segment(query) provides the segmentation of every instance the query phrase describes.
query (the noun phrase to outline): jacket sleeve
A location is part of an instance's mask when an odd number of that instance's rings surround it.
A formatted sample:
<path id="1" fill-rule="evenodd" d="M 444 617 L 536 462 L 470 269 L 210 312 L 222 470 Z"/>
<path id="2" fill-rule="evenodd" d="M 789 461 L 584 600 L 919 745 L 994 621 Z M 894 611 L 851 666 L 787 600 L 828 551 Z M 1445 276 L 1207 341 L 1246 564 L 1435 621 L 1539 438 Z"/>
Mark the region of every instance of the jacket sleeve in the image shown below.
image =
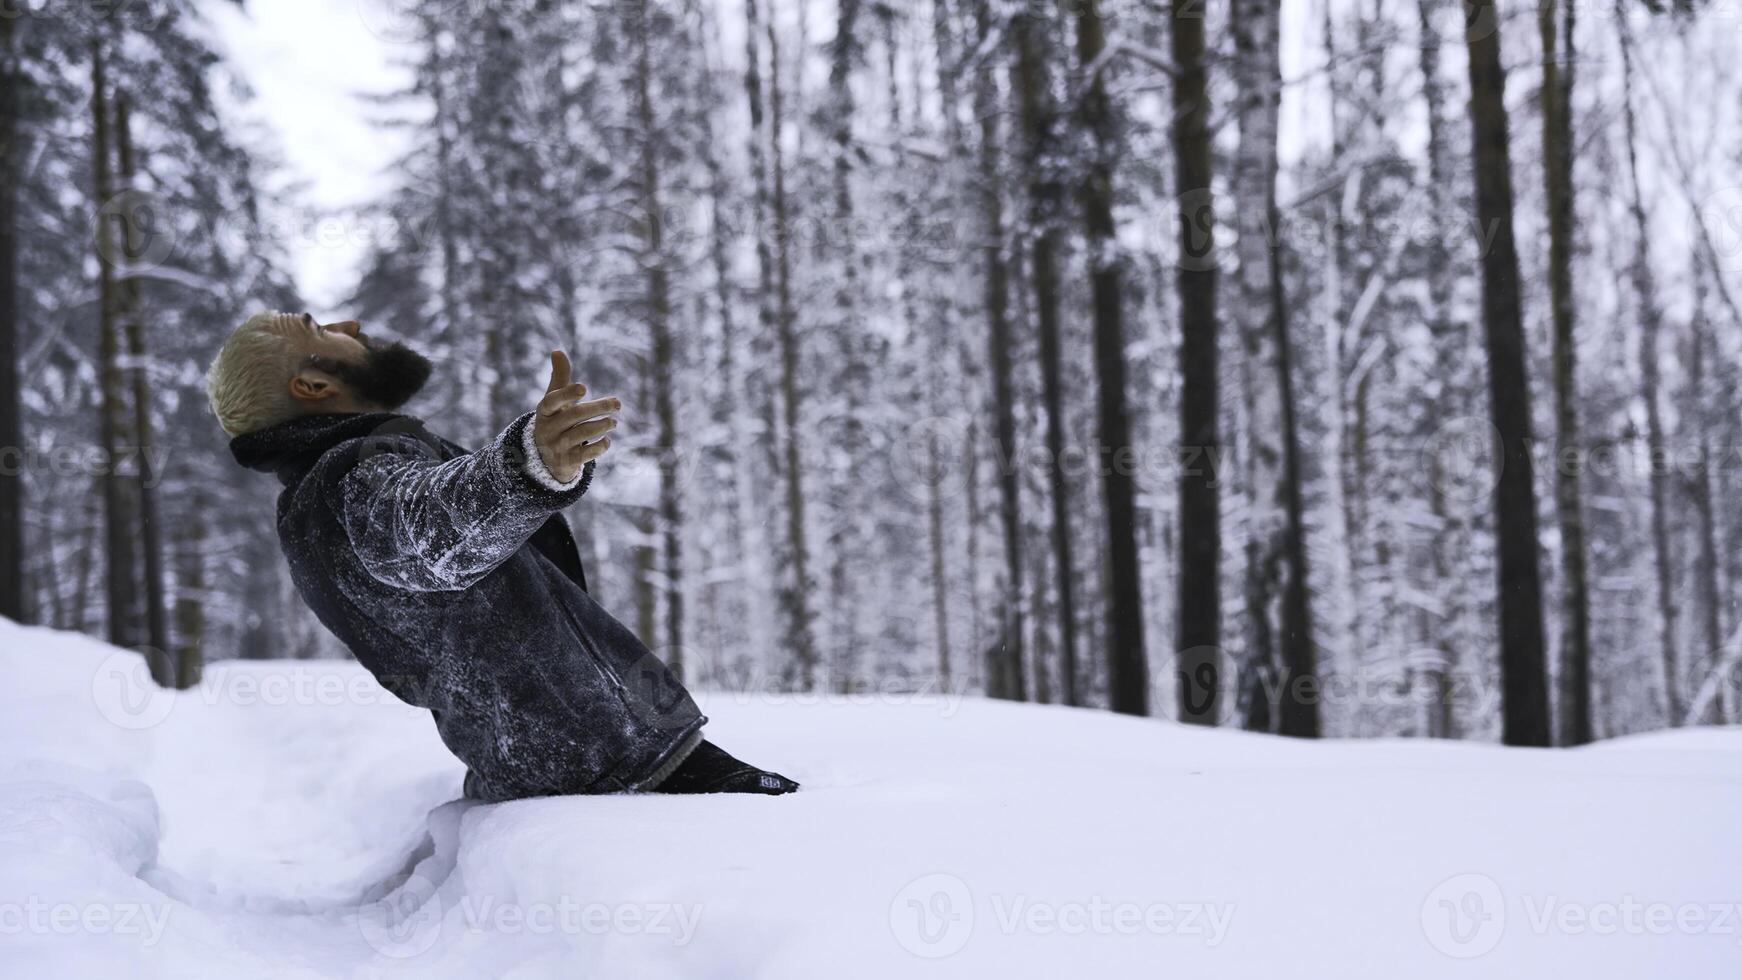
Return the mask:
<path id="1" fill-rule="evenodd" d="M 345 532 L 363 567 L 376 579 L 395 588 L 421 592 L 465 590 L 512 556 L 549 517 L 581 497 L 591 479 L 593 463 L 571 484 L 556 484 L 536 457 L 530 458 L 525 432 L 533 420 L 530 413 L 514 421 L 484 449 L 444 461 L 433 447 L 406 434 L 366 438 L 355 463 L 341 480 L 338 505 Z"/>

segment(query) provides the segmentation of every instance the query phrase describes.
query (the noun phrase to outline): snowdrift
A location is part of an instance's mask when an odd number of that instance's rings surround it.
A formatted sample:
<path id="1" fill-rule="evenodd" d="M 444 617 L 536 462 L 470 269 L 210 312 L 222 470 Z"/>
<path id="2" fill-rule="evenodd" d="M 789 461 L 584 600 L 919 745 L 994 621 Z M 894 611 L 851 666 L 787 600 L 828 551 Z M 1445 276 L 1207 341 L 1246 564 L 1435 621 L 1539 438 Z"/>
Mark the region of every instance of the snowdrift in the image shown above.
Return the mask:
<path id="1" fill-rule="evenodd" d="M 154 692 L 137 657 L 90 639 L 0 622 L 0 975 L 57 977 L 817 977 L 1482 977 L 1527 976 L 1726 978 L 1742 972 L 1742 731 L 1664 733 L 1565 753 L 1405 741 L 1307 744 L 1077 710 L 896 694 L 847 700 L 714 694 L 703 699 L 713 737 L 734 753 L 793 775 L 806 789 L 789 798 L 556 798 L 485 807 L 456 801 L 461 775 L 425 715 L 394 702 L 356 665 L 316 661 L 217 664 L 197 691 Z"/>

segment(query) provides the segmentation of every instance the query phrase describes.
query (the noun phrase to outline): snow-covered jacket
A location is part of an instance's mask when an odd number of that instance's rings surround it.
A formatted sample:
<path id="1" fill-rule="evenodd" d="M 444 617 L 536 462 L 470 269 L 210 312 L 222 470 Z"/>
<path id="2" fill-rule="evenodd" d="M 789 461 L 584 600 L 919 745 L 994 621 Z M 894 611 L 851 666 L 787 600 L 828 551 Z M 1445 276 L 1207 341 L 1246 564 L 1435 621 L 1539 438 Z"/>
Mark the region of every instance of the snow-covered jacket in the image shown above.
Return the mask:
<path id="1" fill-rule="evenodd" d="M 389 413 L 307 415 L 232 440 L 231 452 L 244 467 L 277 474 L 284 485 L 277 507 L 277 530 L 296 588 L 318 617 L 388 689 L 404 701 L 431 711 L 443 742 L 470 768 L 466 792 L 490 801 L 544 795 L 652 789 L 699 742 L 705 717 L 666 666 L 587 594 L 576 542 L 560 511 L 584 494 L 593 464 L 569 487 L 555 483 L 527 447 L 531 414 L 518 418 L 487 447 L 472 453 L 432 434 L 415 418 Z"/>

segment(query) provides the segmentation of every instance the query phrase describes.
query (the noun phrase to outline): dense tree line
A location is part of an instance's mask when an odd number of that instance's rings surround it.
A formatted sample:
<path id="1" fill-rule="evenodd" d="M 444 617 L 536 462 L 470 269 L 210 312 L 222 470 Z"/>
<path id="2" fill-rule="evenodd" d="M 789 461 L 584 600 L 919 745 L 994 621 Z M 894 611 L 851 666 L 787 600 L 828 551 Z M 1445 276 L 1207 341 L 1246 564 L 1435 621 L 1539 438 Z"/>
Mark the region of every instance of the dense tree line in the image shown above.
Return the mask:
<path id="1" fill-rule="evenodd" d="M 1619 1 L 1607 12 L 1560 0 L 1530 4 L 1187 2 L 527 0 L 485 4 L 401 3 L 415 83 L 382 107 L 416 128 L 397 191 L 377 209 L 401 233 L 368 255 L 348 312 L 439 361 L 423 411 L 475 443 L 525 408 L 525 383 L 549 348 L 574 352 L 580 379 L 632 406 L 614 460 L 573 515 L 599 591 L 676 669 L 700 684 L 841 693 L 946 687 L 1300 736 L 1401 734 L 1567 744 L 1664 725 L 1736 720 L 1738 532 L 1720 508 L 1734 478 L 1738 328 L 1730 118 L 1738 85 L 1705 11 Z M 146 464 L 68 475 L 38 465 L 0 479 L 6 615 L 101 632 L 129 646 L 223 657 L 327 653 L 270 558 L 270 491 L 229 468 L 197 399 L 197 365 L 246 309 L 296 303 L 272 241 L 226 242 L 212 216 L 256 213 L 255 168 L 210 105 L 214 62 L 173 4 L 145 23 L 97 16 L 7 19 L 0 255 L 0 361 L 18 374 L 0 414 L 7 445 L 160 446 Z M 173 255 L 138 261 L 136 202 L 172 231 Z"/>
<path id="2" fill-rule="evenodd" d="M 202 368 L 238 310 L 250 304 L 295 304 L 295 295 L 262 224 L 254 161 L 229 132 L 213 93 L 227 78 L 189 5 L 24 5 L 0 17 L 5 52 L 0 147 L 6 203 L 0 230 L 0 348 L 9 373 L 0 418 L 10 456 L 0 485 L 6 616 L 103 634 L 114 643 L 142 650 L 161 684 L 193 683 L 204 652 L 254 643 L 271 650 L 285 620 L 270 557 L 270 493 L 229 466 L 205 408 Z"/>

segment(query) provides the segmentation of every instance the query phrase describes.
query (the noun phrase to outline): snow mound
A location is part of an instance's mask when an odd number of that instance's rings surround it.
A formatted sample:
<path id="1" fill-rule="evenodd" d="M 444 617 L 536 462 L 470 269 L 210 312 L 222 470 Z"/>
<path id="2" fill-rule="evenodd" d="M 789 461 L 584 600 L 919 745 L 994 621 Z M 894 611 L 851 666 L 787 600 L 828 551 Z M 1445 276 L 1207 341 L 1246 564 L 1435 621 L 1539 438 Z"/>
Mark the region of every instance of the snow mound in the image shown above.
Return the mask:
<path id="1" fill-rule="evenodd" d="M 1518 976 L 1734 978 L 1742 966 L 1742 730 L 1667 733 L 1563 752 L 1405 741 L 1303 743 L 1067 709 L 902 694 L 850 699 L 715 693 L 701 699 L 722 746 L 806 784 L 793 798 L 559 797 L 486 807 L 457 800 L 461 769 L 439 744 L 428 716 L 393 701 L 354 663 L 238 662 L 215 665 L 196 691 L 153 692 L 137 657 L 89 639 L 0 622 L 0 739 L 0 976 L 518 977 L 1264 976 L 1421 977 Z"/>

